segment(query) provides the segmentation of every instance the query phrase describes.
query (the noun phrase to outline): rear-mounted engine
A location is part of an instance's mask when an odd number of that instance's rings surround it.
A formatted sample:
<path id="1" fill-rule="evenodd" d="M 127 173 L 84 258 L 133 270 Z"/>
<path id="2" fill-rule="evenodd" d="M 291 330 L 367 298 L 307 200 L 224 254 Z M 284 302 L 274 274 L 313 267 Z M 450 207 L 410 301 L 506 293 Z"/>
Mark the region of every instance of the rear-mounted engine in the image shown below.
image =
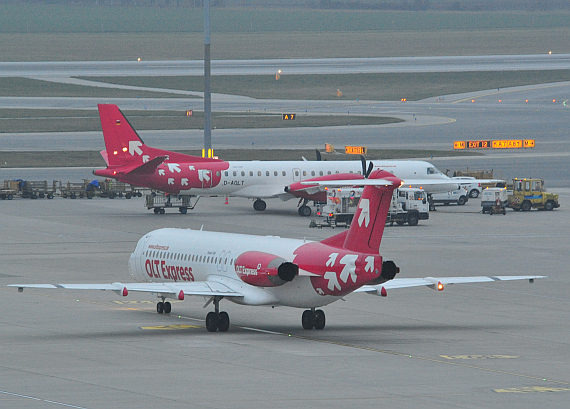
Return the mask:
<path id="1" fill-rule="evenodd" d="M 282 285 L 294 279 L 298 274 L 299 270 L 298 266 L 278 256 L 262 252 L 251 251 L 244 253 L 237 257 L 235 264 L 235 270 L 240 279 L 248 284 L 261 287 L 273 287 Z"/>

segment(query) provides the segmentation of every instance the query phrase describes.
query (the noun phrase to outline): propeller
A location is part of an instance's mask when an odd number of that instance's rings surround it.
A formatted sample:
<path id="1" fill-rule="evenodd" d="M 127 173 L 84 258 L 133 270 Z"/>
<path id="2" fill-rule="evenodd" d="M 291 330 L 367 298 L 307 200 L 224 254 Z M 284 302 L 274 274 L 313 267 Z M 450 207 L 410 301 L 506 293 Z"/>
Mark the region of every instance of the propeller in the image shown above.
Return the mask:
<path id="1" fill-rule="evenodd" d="M 368 178 L 373 169 L 373 162 L 369 162 L 368 167 L 367 169 L 366 164 L 366 160 L 364 156 L 362 155 L 360 155 L 362 166 L 362 170 L 364 178 Z"/>

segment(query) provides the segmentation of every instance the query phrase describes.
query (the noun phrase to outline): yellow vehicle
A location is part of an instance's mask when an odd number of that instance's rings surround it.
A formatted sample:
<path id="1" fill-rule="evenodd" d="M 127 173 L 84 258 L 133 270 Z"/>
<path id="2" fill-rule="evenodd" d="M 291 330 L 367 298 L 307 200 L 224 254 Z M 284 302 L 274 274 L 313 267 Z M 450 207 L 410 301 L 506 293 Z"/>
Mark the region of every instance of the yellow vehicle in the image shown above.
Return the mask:
<path id="1" fill-rule="evenodd" d="M 551 211 L 552 210 L 559 207 L 558 196 L 557 194 L 547 193 L 542 179 L 521 179 L 515 178 L 513 181 L 513 193 L 508 195 L 508 204 L 507 206 L 516 210 L 528 211 L 532 208 Z"/>

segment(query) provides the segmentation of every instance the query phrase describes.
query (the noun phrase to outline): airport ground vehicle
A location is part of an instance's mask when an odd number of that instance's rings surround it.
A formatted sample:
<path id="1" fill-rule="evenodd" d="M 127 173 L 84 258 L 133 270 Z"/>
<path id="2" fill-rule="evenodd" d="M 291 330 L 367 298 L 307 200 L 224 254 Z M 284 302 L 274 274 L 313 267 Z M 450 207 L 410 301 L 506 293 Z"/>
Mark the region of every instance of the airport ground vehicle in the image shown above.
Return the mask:
<path id="1" fill-rule="evenodd" d="M 477 181 L 476 177 L 464 176 L 456 176 L 451 179 L 457 180 L 461 186 L 465 188 L 470 198 L 477 198 L 481 194 L 482 190 L 481 183 Z"/>
<path id="2" fill-rule="evenodd" d="M 508 195 L 508 207 L 512 208 L 516 210 L 528 211 L 534 208 L 541 210 L 546 210 L 550 211 L 560 206 L 558 200 L 558 195 L 556 194 L 546 192 L 544 180 L 540 179 L 521 179 L 515 178 L 513 181 L 513 193 Z"/>
<path id="3" fill-rule="evenodd" d="M 336 188 L 334 189 L 327 189 L 327 201 L 325 205 L 318 206 L 317 215 L 324 217 L 324 221 L 320 223 L 312 221 L 310 227 L 333 227 L 341 225 L 349 226 L 357 209 L 357 206 L 362 194 L 363 188 Z M 429 219 L 429 205 L 426 192 L 420 189 L 412 188 L 396 188 L 393 193 L 386 221 L 386 223 L 402 225 L 407 224 L 411 226 L 416 226 L 420 220 L 425 220 Z"/>
<path id="4" fill-rule="evenodd" d="M 469 199 L 469 195 L 466 189 L 463 186 L 462 188 L 449 192 L 433 194 L 431 195 L 430 204 L 434 205 L 437 204 L 441 204 L 448 205 L 454 203 L 454 204 L 463 205 L 467 203 Z"/>
<path id="5" fill-rule="evenodd" d="M 4 180 L 4 187 L 0 193 L 0 198 L 10 200 L 16 196 L 33 199 L 44 198 L 52 199 L 56 191 L 56 181 L 53 181 L 52 185 L 49 185 L 47 181 L 30 181 L 18 179 L 19 180 Z"/>
<path id="6" fill-rule="evenodd" d="M 152 208 L 155 214 L 165 214 L 165 210 L 168 208 L 177 208 L 181 214 L 187 214 L 188 209 L 192 210 L 199 200 L 200 196 L 183 195 L 173 195 L 154 192 L 145 196 L 145 205 L 149 211 Z M 192 204 L 192 198 L 196 199 Z"/>
<path id="7" fill-rule="evenodd" d="M 482 214 L 489 213 L 490 215 L 499 213 L 506 214 L 505 206 L 506 208 L 508 201 L 507 188 L 487 188 L 482 191 L 481 198 Z"/>

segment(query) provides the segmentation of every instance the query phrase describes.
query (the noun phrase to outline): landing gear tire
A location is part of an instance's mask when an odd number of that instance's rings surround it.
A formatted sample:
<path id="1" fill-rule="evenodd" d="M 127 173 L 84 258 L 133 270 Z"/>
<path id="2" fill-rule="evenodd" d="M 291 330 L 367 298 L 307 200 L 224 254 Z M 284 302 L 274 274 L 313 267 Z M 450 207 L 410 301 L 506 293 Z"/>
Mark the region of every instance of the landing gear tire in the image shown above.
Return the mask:
<path id="1" fill-rule="evenodd" d="M 309 310 L 305 310 L 302 315 L 302 325 L 303 329 L 308 330 L 312 330 L 315 326 L 315 314 L 313 311 Z"/>
<path id="2" fill-rule="evenodd" d="M 310 207 L 305 205 L 299 207 L 298 212 L 300 216 L 304 217 L 308 217 L 311 215 L 312 211 Z"/>
<path id="3" fill-rule="evenodd" d="M 166 314 L 170 314 L 171 310 L 171 303 L 169 302 L 164 302 L 163 312 Z"/>
<path id="4" fill-rule="evenodd" d="M 314 314 L 314 318 L 315 320 L 314 324 L 314 328 L 318 330 L 324 329 L 326 322 L 325 315 L 324 311 L 320 310 L 316 310 Z"/>
<path id="5" fill-rule="evenodd" d="M 164 303 L 162 302 L 158 302 L 157 305 L 157 313 L 162 314 L 164 311 Z"/>
<path id="6" fill-rule="evenodd" d="M 253 204 L 253 208 L 257 211 L 264 211 L 266 208 L 266 202 L 260 199 L 256 199 Z"/>
<path id="7" fill-rule="evenodd" d="M 228 331 L 230 325 L 230 321 L 228 313 L 224 311 L 223 311 L 219 313 L 218 320 L 218 329 L 220 332 L 224 332 Z"/>
<path id="8" fill-rule="evenodd" d="M 208 332 L 216 332 L 218 328 L 219 322 L 219 316 L 220 315 L 215 312 L 212 311 L 207 314 L 206 319 L 206 328 Z M 229 320 L 228 323 L 229 325 Z"/>

